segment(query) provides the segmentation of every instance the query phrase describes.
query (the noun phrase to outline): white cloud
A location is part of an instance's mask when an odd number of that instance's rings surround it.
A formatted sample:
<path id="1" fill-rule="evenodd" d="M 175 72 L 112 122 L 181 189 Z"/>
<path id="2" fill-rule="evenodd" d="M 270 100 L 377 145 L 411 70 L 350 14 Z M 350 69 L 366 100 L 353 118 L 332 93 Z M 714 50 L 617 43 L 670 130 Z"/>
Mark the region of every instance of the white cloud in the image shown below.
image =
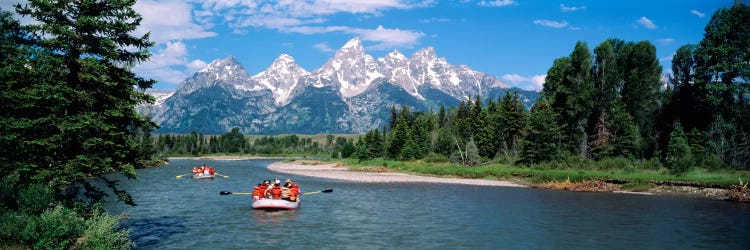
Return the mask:
<path id="1" fill-rule="evenodd" d="M 571 12 L 575 11 L 584 10 L 588 8 L 585 6 L 565 6 L 564 4 L 560 4 L 560 7 L 561 11 L 566 12 Z"/>
<path id="2" fill-rule="evenodd" d="M 515 1 L 511 0 L 503 0 L 485 1 L 483 0 L 478 3 L 479 6 L 496 7 L 500 7 L 512 5 L 517 5 L 517 3 Z"/>
<path id="3" fill-rule="evenodd" d="M 416 44 L 424 34 L 414 30 L 387 29 L 380 26 L 375 29 L 366 29 L 358 27 L 348 26 L 327 25 L 329 16 L 342 13 L 355 14 L 360 14 L 366 17 L 378 16 L 385 11 L 395 9 L 408 9 L 425 7 L 434 5 L 436 1 L 432 0 L 301 0 L 261 1 L 238 0 L 208 0 L 202 4 L 201 18 L 206 18 L 215 22 L 223 22 L 235 33 L 240 34 L 245 33 L 248 27 L 263 28 L 287 33 L 310 34 L 319 34 L 336 32 L 360 36 L 363 40 L 376 43 L 366 48 L 376 50 L 400 47 L 410 47 Z M 450 19 L 432 18 L 434 19 L 425 19 L 431 22 L 441 22 L 450 21 Z M 207 11 L 211 13 L 203 13 Z"/>
<path id="4" fill-rule="evenodd" d="M 418 20 L 418 22 L 427 24 L 428 23 L 440 23 L 451 22 L 452 20 L 448 18 L 437 18 L 433 17 L 433 18 L 426 19 L 422 19 Z"/>
<path id="5" fill-rule="evenodd" d="M 558 21 L 547 20 L 541 19 L 537 19 L 539 20 L 534 20 L 533 23 L 538 25 L 555 28 L 563 28 L 567 26 L 569 26 L 568 25 L 567 21 L 558 22 Z"/>
<path id="6" fill-rule="evenodd" d="M 173 84 L 181 82 L 192 73 L 206 66 L 206 63 L 200 60 L 188 61 L 187 57 L 188 53 L 186 46 L 183 42 L 178 41 L 174 42 L 167 42 L 162 48 L 158 50 L 151 56 L 150 60 L 142 63 L 134 67 L 133 71 L 139 74 L 156 80 L 160 82 L 164 82 Z"/>
<path id="7" fill-rule="evenodd" d="M 700 12 L 697 10 L 691 10 L 690 13 L 695 15 L 699 17 L 700 18 L 706 17 L 705 16 L 705 14 L 701 12 Z"/>
<path id="8" fill-rule="evenodd" d="M 195 59 L 186 65 L 186 67 L 189 72 L 193 72 L 198 71 L 204 68 L 208 65 L 207 63 L 199 59 Z"/>
<path id="9" fill-rule="evenodd" d="M 642 17 L 636 21 L 636 23 L 648 29 L 656 29 L 657 26 L 655 25 L 653 21 L 644 16 Z"/>
<path id="10" fill-rule="evenodd" d="M 193 15 L 192 4 L 181 1 L 163 1 L 143 0 L 137 2 L 134 6 L 135 10 L 140 13 L 143 17 L 141 24 L 136 33 L 141 34 L 151 31 L 151 40 L 157 43 L 163 44 L 169 41 L 189 39 L 196 39 L 217 36 L 215 32 L 205 30 L 204 27 L 196 23 L 193 19 Z"/>
<path id="11" fill-rule="evenodd" d="M 518 74 L 507 74 L 502 76 L 502 80 L 503 79 L 509 82 L 513 85 L 520 88 L 527 90 L 531 90 L 538 91 L 542 90 L 545 81 L 546 75 L 534 75 L 527 77 L 522 76 Z"/>
<path id="12" fill-rule="evenodd" d="M 673 43 L 674 41 L 674 39 L 672 38 L 663 38 L 661 39 L 657 39 L 656 42 L 662 45 L 668 45 Z"/>
<path id="13" fill-rule="evenodd" d="M 323 42 L 313 45 L 313 49 L 314 48 L 322 52 L 328 53 L 336 51 L 334 49 L 330 48 L 326 42 Z"/>
<path id="14" fill-rule="evenodd" d="M 383 28 L 382 26 L 378 26 L 375 30 L 365 29 L 353 29 L 345 32 L 347 33 L 356 34 L 364 41 L 376 42 L 376 45 L 368 46 L 367 49 L 374 50 L 387 50 L 402 47 L 412 47 L 417 44 L 420 38 L 424 36 L 423 33 L 410 30 L 391 29 Z"/>
<path id="15" fill-rule="evenodd" d="M 507 74 L 502 76 L 503 79 L 511 83 L 516 84 L 527 81 L 528 80 L 527 78 L 517 74 Z"/>

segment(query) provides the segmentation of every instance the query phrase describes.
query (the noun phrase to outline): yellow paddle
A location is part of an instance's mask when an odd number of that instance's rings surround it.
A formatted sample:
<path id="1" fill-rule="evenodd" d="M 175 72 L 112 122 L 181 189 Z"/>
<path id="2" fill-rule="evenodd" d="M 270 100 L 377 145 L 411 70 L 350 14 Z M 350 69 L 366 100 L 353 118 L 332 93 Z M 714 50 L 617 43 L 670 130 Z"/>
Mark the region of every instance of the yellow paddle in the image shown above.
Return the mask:
<path id="1" fill-rule="evenodd" d="M 188 173 L 190 174 L 185 174 L 176 176 L 177 179 L 181 178 L 188 175 L 192 175 L 192 173 Z"/>
<path id="2" fill-rule="evenodd" d="M 229 178 L 229 176 L 220 174 L 218 173 L 214 173 L 214 174 L 225 178 Z"/>

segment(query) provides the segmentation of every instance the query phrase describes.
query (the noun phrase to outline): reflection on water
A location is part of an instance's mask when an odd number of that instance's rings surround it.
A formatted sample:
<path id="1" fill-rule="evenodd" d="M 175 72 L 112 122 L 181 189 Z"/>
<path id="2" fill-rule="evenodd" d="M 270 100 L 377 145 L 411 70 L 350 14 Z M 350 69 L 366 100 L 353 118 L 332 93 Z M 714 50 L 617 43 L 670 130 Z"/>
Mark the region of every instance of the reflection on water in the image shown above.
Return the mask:
<path id="1" fill-rule="evenodd" d="M 291 222 L 297 218 L 298 211 L 290 210 L 270 211 L 258 210 L 252 210 L 252 216 L 254 220 L 255 225 L 260 226 L 283 226 L 287 223 Z"/>
<path id="2" fill-rule="evenodd" d="M 523 188 L 483 187 L 459 185 L 412 183 L 360 183 L 287 175 L 268 171 L 265 166 L 272 161 L 209 161 L 175 160 L 166 167 L 138 170 L 138 180 L 122 180 L 120 187 L 133 195 L 138 206 L 130 207 L 111 201 L 107 208 L 113 215 L 124 211 L 131 216 L 123 224 L 133 229 L 132 235 L 140 249 L 221 249 L 276 248 L 314 249 L 327 248 L 379 248 L 440 249 L 447 248 L 492 249 L 746 249 L 750 244 L 750 205 L 675 197 L 598 193 L 580 193 Z M 301 185 L 302 193 L 332 188 L 335 192 L 306 195 L 302 207 L 295 211 L 266 212 L 251 209 L 251 198 L 247 195 L 219 195 L 219 191 L 248 192 L 262 179 L 291 178 Z M 216 171 L 232 177 L 211 180 L 175 179 L 176 175 L 190 173 L 192 166 L 204 164 L 215 166 Z"/>

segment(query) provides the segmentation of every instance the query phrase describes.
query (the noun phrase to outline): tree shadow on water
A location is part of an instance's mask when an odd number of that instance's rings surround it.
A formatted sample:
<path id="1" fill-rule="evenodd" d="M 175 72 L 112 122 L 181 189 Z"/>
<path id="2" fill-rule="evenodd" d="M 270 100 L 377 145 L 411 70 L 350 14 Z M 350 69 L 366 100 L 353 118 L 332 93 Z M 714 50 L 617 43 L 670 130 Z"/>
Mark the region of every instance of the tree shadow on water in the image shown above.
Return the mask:
<path id="1" fill-rule="evenodd" d="M 176 234 L 184 232 L 187 227 L 184 223 L 184 219 L 176 216 L 164 216 L 160 217 L 131 220 L 127 220 L 122 223 L 124 227 L 132 229 L 130 236 L 130 238 L 136 242 L 136 248 L 142 248 L 140 249 L 150 248 L 168 239 Z"/>

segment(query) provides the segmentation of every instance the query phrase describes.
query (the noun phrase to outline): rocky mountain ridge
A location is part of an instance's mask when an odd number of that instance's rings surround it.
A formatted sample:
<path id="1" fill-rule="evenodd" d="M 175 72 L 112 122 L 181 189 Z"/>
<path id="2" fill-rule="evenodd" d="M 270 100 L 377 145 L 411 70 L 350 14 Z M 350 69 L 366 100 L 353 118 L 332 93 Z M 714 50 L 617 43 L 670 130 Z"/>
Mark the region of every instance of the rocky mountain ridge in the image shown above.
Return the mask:
<path id="1" fill-rule="evenodd" d="M 519 91 L 524 97 L 529 106 L 539 93 L 512 88 L 492 75 L 473 70 L 465 65 L 450 65 L 445 58 L 438 58 L 433 47 L 422 48 L 408 58 L 396 50 L 376 59 L 366 53 L 360 39 L 354 38 L 346 43 L 322 67 L 310 72 L 297 65 L 293 57 L 286 54 L 281 55 L 265 70 L 251 76 L 235 58 L 231 57 L 215 60 L 203 69 L 183 81 L 173 93 L 159 93 L 160 98 L 153 106 L 140 108 L 142 112 L 151 116 L 160 127 L 159 132 L 189 133 L 194 130 L 203 133 L 223 133 L 237 126 L 245 133 L 263 134 L 284 133 L 360 133 L 386 124 L 391 105 L 408 105 L 416 110 L 427 111 L 443 105 L 450 107 L 478 95 L 495 99 L 507 91 Z"/>

